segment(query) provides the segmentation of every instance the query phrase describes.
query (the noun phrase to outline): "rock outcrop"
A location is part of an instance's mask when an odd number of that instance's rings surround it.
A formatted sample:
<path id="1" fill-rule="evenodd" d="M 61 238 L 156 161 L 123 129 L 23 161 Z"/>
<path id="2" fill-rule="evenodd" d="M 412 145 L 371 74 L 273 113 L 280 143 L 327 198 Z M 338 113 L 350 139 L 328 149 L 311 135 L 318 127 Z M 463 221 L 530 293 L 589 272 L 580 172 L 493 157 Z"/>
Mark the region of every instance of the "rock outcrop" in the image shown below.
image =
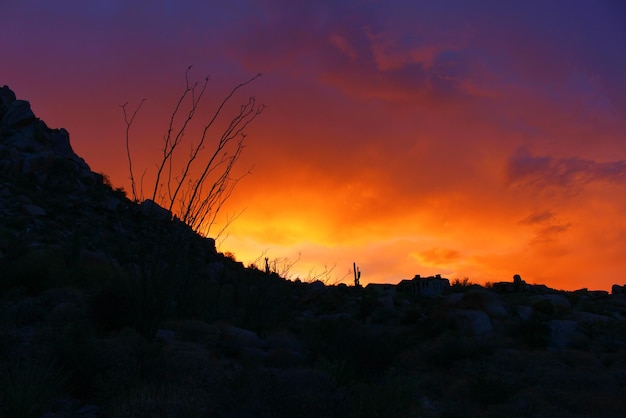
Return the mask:
<path id="1" fill-rule="evenodd" d="M 77 179 L 82 179 L 93 182 L 94 175 L 85 161 L 75 154 L 70 144 L 69 133 L 64 129 L 51 129 L 42 121 L 36 117 L 27 101 L 16 99 L 15 93 L 5 86 L 0 89 L 0 172 L 33 176 L 43 183 L 54 175 L 54 170 L 62 166 L 66 170 L 73 173 Z"/>

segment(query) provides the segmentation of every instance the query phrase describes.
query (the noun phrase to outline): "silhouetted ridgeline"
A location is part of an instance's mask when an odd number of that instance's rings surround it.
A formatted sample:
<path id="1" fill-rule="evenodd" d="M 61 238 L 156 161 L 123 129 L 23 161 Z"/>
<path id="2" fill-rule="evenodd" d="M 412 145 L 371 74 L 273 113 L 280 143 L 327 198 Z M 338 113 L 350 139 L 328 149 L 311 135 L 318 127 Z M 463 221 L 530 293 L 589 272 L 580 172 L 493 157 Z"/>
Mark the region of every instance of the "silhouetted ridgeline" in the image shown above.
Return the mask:
<path id="1" fill-rule="evenodd" d="M 49 128 L 6 86 L 0 89 L 0 416 L 5 417 L 348 417 L 622 417 L 626 411 L 626 298 L 623 286 L 614 286 L 613 293 L 593 291 L 564 292 L 525 283 L 519 276 L 486 288 L 468 282 L 418 276 L 395 285 L 328 286 L 323 283 L 290 282 L 271 273 L 248 267 L 216 251 L 213 239 L 201 237 L 150 200 L 137 206 L 73 152 L 66 130 Z"/>

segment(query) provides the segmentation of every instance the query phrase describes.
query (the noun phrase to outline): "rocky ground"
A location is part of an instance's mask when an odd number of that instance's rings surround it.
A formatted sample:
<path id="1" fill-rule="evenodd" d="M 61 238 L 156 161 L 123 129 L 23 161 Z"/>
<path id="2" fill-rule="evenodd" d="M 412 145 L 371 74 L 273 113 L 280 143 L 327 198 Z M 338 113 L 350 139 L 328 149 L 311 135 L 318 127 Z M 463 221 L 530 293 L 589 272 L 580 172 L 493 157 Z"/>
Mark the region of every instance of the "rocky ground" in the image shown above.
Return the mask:
<path id="1" fill-rule="evenodd" d="M 619 285 L 610 292 L 563 292 L 545 287 L 501 285 L 487 288 L 458 281 L 442 295 L 431 297 L 343 285 L 293 282 L 240 263 L 215 251 L 213 240 L 200 237 L 149 202 L 139 206 L 111 187 L 105 176 L 91 172 L 87 164 L 72 151 L 66 130 L 50 129 L 31 112 L 28 102 L 18 100 L 7 87 L 0 89 L 0 416 L 13 417 L 460 417 L 619 417 L 626 416 L 626 296 Z"/>

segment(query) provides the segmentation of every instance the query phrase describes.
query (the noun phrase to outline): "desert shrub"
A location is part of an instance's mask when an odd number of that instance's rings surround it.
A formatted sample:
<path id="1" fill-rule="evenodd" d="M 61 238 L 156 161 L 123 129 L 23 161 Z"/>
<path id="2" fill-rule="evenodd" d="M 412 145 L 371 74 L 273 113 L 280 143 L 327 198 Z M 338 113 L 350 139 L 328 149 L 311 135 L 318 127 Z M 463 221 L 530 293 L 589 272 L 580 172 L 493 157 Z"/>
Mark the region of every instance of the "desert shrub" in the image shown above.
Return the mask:
<path id="1" fill-rule="evenodd" d="M 175 332 L 177 338 L 180 340 L 200 343 L 208 347 L 214 347 L 220 336 L 220 332 L 218 327 L 199 320 L 186 319 L 188 320 L 183 320 L 169 321 L 163 324 L 165 328 L 169 329 Z"/>
<path id="2" fill-rule="evenodd" d="M 113 418 L 138 418 L 149 417 L 160 418 L 181 417 L 198 418 L 207 416 L 206 394 L 201 388 L 190 386 L 180 386 L 173 384 L 146 383 L 128 388 L 109 401 L 105 406 L 106 416 Z"/>
<path id="3" fill-rule="evenodd" d="M 375 310 L 380 304 L 378 299 L 378 295 L 375 291 L 371 289 L 366 288 L 361 290 L 361 296 L 356 315 L 355 314 L 356 318 L 360 320 L 364 320 L 368 318 Z"/>
<path id="4" fill-rule="evenodd" d="M 75 162 L 69 159 L 63 158 L 55 158 L 50 171 L 51 177 L 62 178 L 75 178 L 78 168 Z"/>
<path id="5" fill-rule="evenodd" d="M 21 340 L 20 336 L 15 333 L 9 326 L 0 325 L 0 358 L 5 358 L 15 350 Z"/>
<path id="6" fill-rule="evenodd" d="M 368 418 L 399 417 L 408 417 L 417 416 L 417 411 L 419 407 L 420 382 L 415 375 L 400 374 L 395 370 L 388 370 L 384 375 L 377 379 L 355 385 L 353 388 L 354 394 L 354 398 L 349 416 Z"/>
<path id="7" fill-rule="evenodd" d="M 235 284 L 236 299 L 234 304 L 238 314 L 236 320 L 236 325 L 261 333 L 272 329 L 290 319 L 290 314 L 293 302 L 290 289 L 291 285 L 286 280 L 269 276 L 259 272 L 255 274 L 256 279 L 253 283 L 249 281 L 251 277 L 247 277 Z"/>
<path id="8" fill-rule="evenodd" d="M 22 254 L 8 261 L 4 267 L 4 272 L 0 278 L 0 291 L 11 289 L 22 288 L 30 295 L 36 295 L 51 288 L 80 285 L 84 278 L 89 276 L 102 277 L 97 271 L 89 271 L 79 269 L 77 265 L 69 263 L 63 250 L 54 248 L 42 248 L 34 250 L 26 251 Z"/>
<path id="9" fill-rule="evenodd" d="M 305 344 L 314 355 L 324 357 L 339 362 L 347 362 L 346 366 L 354 370 L 357 378 L 380 374 L 391 364 L 396 353 L 400 351 L 403 343 L 402 338 L 392 330 L 382 326 L 368 325 L 362 324 L 352 319 L 344 318 L 329 318 L 327 319 L 313 320 L 307 323 L 302 332 L 302 338 Z"/>
<path id="10" fill-rule="evenodd" d="M 370 323 L 377 324 L 386 324 L 395 323 L 400 315 L 396 311 L 382 306 L 381 306 L 373 310 L 368 319 Z"/>
<path id="11" fill-rule="evenodd" d="M 28 226 L 32 222 L 32 218 L 24 214 L 17 213 L 13 216 L 7 217 L 5 216 L 2 221 L 2 225 L 3 231 L 2 235 L 8 238 L 14 238 L 14 233 L 18 231 L 23 232 Z M 16 256 L 20 253 L 15 253 Z"/>
<path id="12" fill-rule="evenodd" d="M 54 359 L 67 373 L 67 391 L 72 396 L 87 402 L 107 400 L 116 395 L 118 391 L 123 391 L 145 378 L 152 376 L 157 364 L 156 360 L 160 355 L 161 347 L 154 343 L 148 343 L 133 330 L 127 330 L 111 335 L 107 338 L 99 338 L 92 324 L 88 321 L 70 323 L 62 327 L 44 327 L 38 330 L 33 337 L 33 349 L 43 358 Z"/>
<path id="13" fill-rule="evenodd" d="M 589 344 L 602 351 L 610 352 L 614 352 L 626 349 L 626 325 L 625 321 L 611 320 L 609 321 L 589 321 L 585 322 L 580 325 L 583 332 L 590 340 Z"/>
<path id="14" fill-rule="evenodd" d="M 67 375 L 65 371 L 57 366 L 54 362 L 29 359 L 16 359 L 0 365 L 0 411 L 3 417 L 10 418 L 38 418 L 52 402 L 63 387 L 67 379 Z"/>
<path id="15" fill-rule="evenodd" d="M 224 382 L 213 393 L 215 401 L 211 406 L 208 416 L 227 417 L 267 417 L 282 418 L 301 417 L 305 418 L 330 417 L 346 417 L 347 407 L 345 400 L 345 393 L 335 387 L 329 376 L 320 370 L 304 368 L 293 368 L 295 369 L 267 371 L 251 369 L 244 369 Z"/>
<path id="16" fill-rule="evenodd" d="M 423 314 L 418 308 L 411 307 L 403 312 L 400 322 L 403 325 L 415 325 L 421 322 L 422 316 L 423 318 Z"/>
<path id="17" fill-rule="evenodd" d="M 533 305 L 532 303 L 532 308 L 537 312 L 546 315 L 553 315 L 557 312 L 553 304 L 550 300 L 546 299 L 534 303 Z"/>
<path id="18" fill-rule="evenodd" d="M 465 292 L 471 289 L 480 288 L 480 285 L 477 284 L 470 281 L 469 277 L 465 277 L 462 279 L 456 278 L 451 282 L 450 286 L 445 293 L 452 293 Z"/>
<path id="19" fill-rule="evenodd" d="M 148 340 L 154 339 L 157 329 L 165 318 L 196 314 L 192 308 L 198 305 L 198 301 L 189 299 L 198 295 L 196 284 L 197 274 L 194 270 L 196 260 L 188 254 L 189 247 L 181 242 L 182 237 L 174 237 L 172 242 L 166 242 L 168 230 L 157 227 L 152 231 L 147 231 L 140 237 L 143 243 L 135 243 L 128 249 L 131 265 L 127 271 L 118 271 L 95 295 L 92 302 L 93 316 L 101 332 L 117 331 L 127 326 L 135 329 Z"/>
<path id="20" fill-rule="evenodd" d="M 112 332 L 118 331 L 125 327 L 132 327 L 133 323 L 132 312 L 133 296 L 129 287 L 122 278 L 118 278 L 111 281 L 93 295 L 90 306 L 91 316 L 100 335 L 106 335 Z"/>
<path id="21" fill-rule="evenodd" d="M 0 285 L 3 290 L 15 288 L 24 288 L 28 294 L 34 295 L 42 291 L 47 285 L 51 278 L 51 268 L 55 261 L 50 254 L 39 251 L 31 251 L 12 261 L 5 266 Z"/>
<path id="22" fill-rule="evenodd" d="M 33 325 L 43 321 L 46 315 L 46 311 L 43 305 L 39 299 L 34 297 L 24 297 L 22 298 L 17 298 L 14 300 L 5 302 L 3 309 L 5 318 L 17 326 L 24 326 Z"/>
<path id="23" fill-rule="evenodd" d="M 485 408 L 490 405 L 504 403 L 508 401 L 516 392 L 522 388 L 522 382 L 513 375 L 510 371 L 484 361 L 479 361 L 468 364 L 463 370 L 463 375 L 468 377 L 468 392 L 470 400 Z"/>
<path id="24" fill-rule="evenodd" d="M 111 368 L 102 371 L 93 377 L 91 398 L 100 405 L 106 404 L 112 400 L 120 397 L 124 393 L 140 384 L 139 375 L 136 367 L 118 367 L 116 368 Z"/>
<path id="25" fill-rule="evenodd" d="M 434 340 L 430 340 L 421 345 L 421 349 L 427 365 L 434 368 L 446 370 L 451 368 L 460 362 L 468 360 L 474 361 L 488 356 L 495 350 L 495 342 L 489 339 L 478 339 L 461 337 L 452 332 L 448 332 L 441 335 Z"/>
<path id="26" fill-rule="evenodd" d="M 94 333 L 87 322 L 66 324 L 61 327 L 42 327 L 37 329 L 32 338 L 33 350 L 39 357 L 57 362 L 67 373 L 67 387 L 70 392 L 81 399 L 91 395 L 92 391 L 93 378 L 96 374 L 95 371 L 100 367 L 106 367 L 100 365 L 95 354 L 98 347 Z"/>
<path id="27" fill-rule="evenodd" d="M 345 359 L 328 359 L 322 355 L 316 360 L 315 366 L 329 375 L 336 386 L 345 386 L 352 382 L 355 378 L 356 374 L 353 365 Z"/>
<path id="28" fill-rule="evenodd" d="M 130 307 L 127 314 L 131 326 L 139 331 L 148 340 L 154 339 L 157 329 L 164 319 L 186 316 L 199 316 L 204 313 L 200 307 L 203 301 L 200 272 L 203 266 L 201 257 L 203 253 L 197 244 L 196 235 L 187 227 L 179 222 L 161 219 L 151 219 L 141 215 L 139 224 L 140 228 L 135 230 L 120 228 L 120 239 L 124 241 L 125 248 L 119 253 L 124 255 L 121 260 L 128 268 L 113 281 L 113 291 L 124 295 L 130 300 Z"/>

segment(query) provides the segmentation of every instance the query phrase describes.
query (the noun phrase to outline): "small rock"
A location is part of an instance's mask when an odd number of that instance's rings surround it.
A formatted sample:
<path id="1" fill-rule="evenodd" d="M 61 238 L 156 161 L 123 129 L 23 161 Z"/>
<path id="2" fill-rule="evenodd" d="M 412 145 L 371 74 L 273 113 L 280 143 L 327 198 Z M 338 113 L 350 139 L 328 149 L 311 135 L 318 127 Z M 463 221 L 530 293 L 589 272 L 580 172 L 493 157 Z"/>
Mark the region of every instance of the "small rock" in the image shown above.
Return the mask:
<path id="1" fill-rule="evenodd" d="M 157 329 L 156 336 L 157 339 L 170 343 L 174 341 L 176 337 L 175 332 L 170 330 L 161 329 Z"/>
<path id="2" fill-rule="evenodd" d="M 255 332 L 241 328 L 233 326 L 225 326 L 222 330 L 222 335 L 223 339 L 233 345 L 241 347 L 255 348 L 259 348 L 265 346 L 264 342 Z"/>
<path id="3" fill-rule="evenodd" d="M 22 211 L 26 214 L 35 217 L 46 216 L 47 214 L 44 209 L 36 205 L 32 204 L 23 204 L 22 207 Z"/>

